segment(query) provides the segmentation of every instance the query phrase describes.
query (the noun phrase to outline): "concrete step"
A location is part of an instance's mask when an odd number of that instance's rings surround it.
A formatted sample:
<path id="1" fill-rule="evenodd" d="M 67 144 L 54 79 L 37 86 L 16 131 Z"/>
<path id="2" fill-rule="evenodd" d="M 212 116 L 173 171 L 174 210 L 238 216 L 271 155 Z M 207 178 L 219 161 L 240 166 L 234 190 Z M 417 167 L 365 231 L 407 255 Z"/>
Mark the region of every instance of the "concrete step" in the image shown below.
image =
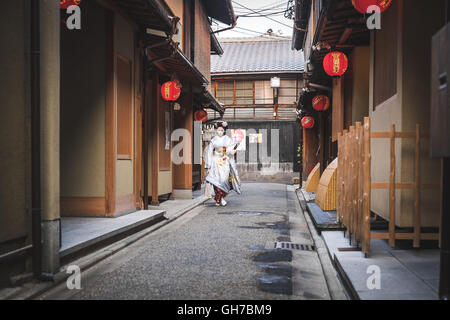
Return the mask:
<path id="1" fill-rule="evenodd" d="M 62 230 L 62 246 L 60 252 L 61 263 L 63 264 L 113 243 L 143 229 L 147 228 L 156 223 L 165 219 L 166 210 L 143 210 L 121 216 L 112 218 L 86 217 L 63 217 L 61 226 Z"/>

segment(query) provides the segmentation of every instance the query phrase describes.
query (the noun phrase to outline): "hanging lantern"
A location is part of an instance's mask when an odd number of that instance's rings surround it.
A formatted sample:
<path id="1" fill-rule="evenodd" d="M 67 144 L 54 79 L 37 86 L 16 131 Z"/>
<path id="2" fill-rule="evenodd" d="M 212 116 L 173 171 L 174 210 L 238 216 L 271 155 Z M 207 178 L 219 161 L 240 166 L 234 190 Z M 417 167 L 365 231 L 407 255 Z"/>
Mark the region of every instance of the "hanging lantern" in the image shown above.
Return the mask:
<path id="1" fill-rule="evenodd" d="M 207 121 L 208 119 L 208 115 L 206 111 L 204 110 L 199 110 L 194 113 L 194 117 L 195 121 L 201 121 L 203 123 Z"/>
<path id="2" fill-rule="evenodd" d="M 330 100 L 328 96 L 324 95 L 316 95 L 312 100 L 312 104 L 313 108 L 317 111 L 325 111 L 329 109 L 330 104 Z"/>
<path id="3" fill-rule="evenodd" d="M 304 128 L 309 129 L 313 128 L 315 123 L 314 122 L 314 118 L 310 117 L 311 116 L 306 116 L 302 118 L 301 123 Z"/>
<path id="4" fill-rule="evenodd" d="M 60 0 L 60 9 L 66 9 L 70 6 L 72 5 L 76 5 L 76 6 L 80 5 L 81 1 L 82 0 Z"/>
<path id="5" fill-rule="evenodd" d="M 161 94 L 163 99 L 167 101 L 175 101 L 180 97 L 181 89 L 180 84 L 176 81 L 169 81 L 164 83 L 161 87 Z"/>
<path id="6" fill-rule="evenodd" d="M 380 8 L 380 12 L 384 12 L 391 4 L 393 0 L 352 0 L 352 3 L 356 10 L 363 14 L 367 13 L 367 10 L 369 6 L 375 5 L 379 7 Z"/>
<path id="7" fill-rule="evenodd" d="M 342 76 L 346 71 L 348 67 L 348 61 L 347 56 L 343 53 L 338 51 L 334 51 L 326 55 L 323 61 L 323 66 L 326 73 L 331 76 Z"/>

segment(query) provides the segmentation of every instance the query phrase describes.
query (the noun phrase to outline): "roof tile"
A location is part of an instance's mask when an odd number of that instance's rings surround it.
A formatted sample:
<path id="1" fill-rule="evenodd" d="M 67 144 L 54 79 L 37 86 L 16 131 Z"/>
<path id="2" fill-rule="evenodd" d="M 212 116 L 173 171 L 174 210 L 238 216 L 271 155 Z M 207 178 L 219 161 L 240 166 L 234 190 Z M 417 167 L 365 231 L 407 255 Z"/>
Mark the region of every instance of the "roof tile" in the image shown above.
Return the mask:
<path id="1" fill-rule="evenodd" d="M 278 39 L 270 40 L 256 40 L 254 39 L 246 41 L 241 39 L 234 41 L 230 39 L 221 43 L 225 53 L 221 56 L 211 55 L 211 73 L 229 73 L 266 72 L 295 71 L 302 72 L 304 69 L 304 60 L 302 51 L 295 51 L 291 49 L 291 44 L 290 39 L 282 40 Z"/>

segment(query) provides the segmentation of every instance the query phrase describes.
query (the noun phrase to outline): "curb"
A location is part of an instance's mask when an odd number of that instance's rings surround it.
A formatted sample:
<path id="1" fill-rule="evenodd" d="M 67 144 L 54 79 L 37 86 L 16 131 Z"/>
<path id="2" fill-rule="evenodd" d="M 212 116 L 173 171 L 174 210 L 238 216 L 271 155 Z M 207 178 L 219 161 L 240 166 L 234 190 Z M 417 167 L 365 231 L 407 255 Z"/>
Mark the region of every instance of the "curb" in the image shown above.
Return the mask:
<path id="1" fill-rule="evenodd" d="M 209 198 L 202 196 L 193 200 L 193 203 L 178 211 L 171 217 L 152 225 L 147 228 L 118 241 L 110 245 L 89 254 L 61 267 L 59 272 L 51 277 L 50 281 L 43 282 L 39 282 L 33 285 L 32 283 L 24 284 L 23 289 L 17 288 L 7 288 L 1 291 L 0 292 L 0 300 L 28 300 L 33 299 L 41 295 L 47 291 L 55 287 L 68 279 L 71 274 L 66 273 L 67 267 L 70 265 L 78 265 L 81 271 L 85 271 L 107 258 L 113 255 L 123 249 L 136 242 L 142 238 L 176 220 L 193 209 L 205 203 Z M 28 290 L 26 286 L 30 287 Z"/>
<path id="2" fill-rule="evenodd" d="M 330 295 L 332 300 L 348 300 L 347 296 L 344 289 L 340 283 L 338 277 L 338 273 L 334 266 L 327 247 L 321 236 L 319 235 L 309 214 L 304 212 L 304 215 L 308 225 L 308 228 L 312 236 L 317 249 L 318 256 L 321 263 L 323 272 L 326 280 Z M 298 194 L 297 190 L 294 190 L 298 201 L 301 201 Z"/>

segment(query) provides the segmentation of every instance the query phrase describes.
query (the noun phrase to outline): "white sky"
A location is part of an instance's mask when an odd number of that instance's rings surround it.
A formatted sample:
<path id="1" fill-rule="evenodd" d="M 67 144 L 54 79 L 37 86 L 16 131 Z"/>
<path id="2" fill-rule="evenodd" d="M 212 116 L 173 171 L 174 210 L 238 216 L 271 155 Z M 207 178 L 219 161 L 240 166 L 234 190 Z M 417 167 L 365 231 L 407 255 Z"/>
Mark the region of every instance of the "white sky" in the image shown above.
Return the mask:
<path id="1" fill-rule="evenodd" d="M 267 30 L 272 29 L 275 34 L 285 37 L 292 37 L 292 31 L 293 21 L 284 17 L 284 12 L 287 8 L 289 0 L 232 0 L 233 7 L 236 15 L 241 15 L 252 14 L 253 16 L 271 14 L 267 17 L 239 17 L 237 21 L 237 26 L 232 30 L 216 33 L 217 38 L 235 38 L 260 36 L 262 34 L 267 32 Z M 215 22 L 213 24 L 213 31 L 227 27 L 226 25 Z M 256 14 L 249 9 L 256 11 L 265 10 Z M 291 1 L 292 6 L 295 1 Z M 277 13 L 274 15 L 271 13 Z M 254 32 L 248 30 L 250 30 L 256 31 Z M 245 7 L 250 9 L 243 8 Z"/>

